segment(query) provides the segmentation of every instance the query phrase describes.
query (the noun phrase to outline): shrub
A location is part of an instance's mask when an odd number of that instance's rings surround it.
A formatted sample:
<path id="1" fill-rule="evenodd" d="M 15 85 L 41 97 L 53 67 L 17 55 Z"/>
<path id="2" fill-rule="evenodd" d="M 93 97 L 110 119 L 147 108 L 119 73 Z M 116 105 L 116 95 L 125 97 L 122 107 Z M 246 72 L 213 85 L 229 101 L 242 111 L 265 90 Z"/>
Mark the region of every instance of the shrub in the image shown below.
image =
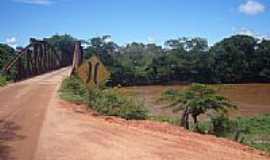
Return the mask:
<path id="1" fill-rule="evenodd" d="M 78 103 L 87 103 L 88 97 L 88 91 L 84 84 L 83 83 L 80 79 L 80 78 L 76 76 L 72 76 L 67 78 L 62 82 L 62 83 L 61 87 L 59 91 L 60 93 L 60 97 L 65 100 Z"/>
<path id="2" fill-rule="evenodd" d="M 236 131 L 237 125 L 236 127 L 236 123 L 229 119 L 228 116 L 227 116 L 223 114 L 219 114 L 221 115 L 213 116 L 211 117 L 212 129 L 212 133 L 219 137 L 224 137 L 229 136 L 231 136 L 227 134 L 230 134 Z"/>
<path id="3" fill-rule="evenodd" d="M 249 145 L 258 149 L 260 149 L 266 151 L 270 153 L 270 114 L 265 114 L 267 115 L 261 115 L 254 117 L 241 117 L 236 119 L 238 126 L 238 128 L 244 131 L 246 131 L 241 133 L 241 142 Z"/>
<path id="4" fill-rule="evenodd" d="M 129 96 L 125 96 L 120 93 L 117 89 L 105 89 L 101 90 L 96 88 L 89 91 L 89 106 L 96 111 L 105 115 L 114 116 L 119 116 L 123 118 L 128 120 L 132 119 L 141 120 L 146 119 L 148 116 L 148 112 L 145 107 L 144 104 L 137 99 L 133 97 Z"/>
<path id="5" fill-rule="evenodd" d="M 1 75 L 0 76 L 0 87 L 3 86 L 5 86 L 8 82 L 6 77 Z"/>
<path id="6" fill-rule="evenodd" d="M 228 117 L 221 115 L 213 117 L 212 116 L 210 121 L 206 121 L 199 123 L 198 128 L 199 128 L 198 132 L 203 133 L 210 133 L 215 135 L 219 137 L 223 137 L 237 141 L 248 145 L 258 149 L 266 151 L 270 153 L 270 114 L 266 115 L 259 115 L 255 117 L 240 117 L 232 119 L 229 119 Z"/>

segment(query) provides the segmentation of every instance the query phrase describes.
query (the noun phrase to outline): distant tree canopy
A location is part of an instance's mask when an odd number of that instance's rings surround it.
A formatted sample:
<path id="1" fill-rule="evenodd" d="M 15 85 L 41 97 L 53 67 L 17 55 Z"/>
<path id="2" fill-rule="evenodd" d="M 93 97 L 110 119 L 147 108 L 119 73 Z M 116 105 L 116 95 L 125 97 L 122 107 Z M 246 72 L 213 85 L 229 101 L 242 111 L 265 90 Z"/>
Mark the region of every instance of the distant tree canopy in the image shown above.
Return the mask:
<path id="1" fill-rule="evenodd" d="M 92 54 L 97 54 L 102 60 L 112 71 L 112 82 L 115 84 L 129 85 L 152 84 L 157 84 L 175 82 L 181 82 L 224 83 L 264 82 L 270 82 L 270 41 L 266 40 L 260 40 L 250 36 L 240 35 L 236 35 L 229 38 L 224 39 L 211 47 L 209 47 L 206 39 L 202 38 L 185 38 L 173 39 L 166 41 L 163 48 L 155 44 L 146 44 L 134 42 L 121 47 L 112 41 L 110 36 L 97 37 L 90 40 L 89 46 L 86 50 L 86 57 L 88 57 Z M 110 38 L 110 42 L 106 40 Z"/>
<path id="2" fill-rule="evenodd" d="M 93 54 L 98 55 L 105 64 L 110 66 L 113 65 L 113 56 L 118 53 L 117 48 L 118 50 L 119 46 L 111 40 L 111 36 L 107 35 L 100 37 L 96 37 L 89 40 L 88 42 L 89 46 L 85 49 L 84 57 L 87 59 L 91 57 Z"/>
<path id="3" fill-rule="evenodd" d="M 53 46 L 57 49 L 63 53 L 65 53 L 62 58 L 68 60 L 71 65 L 71 63 L 73 58 L 74 48 L 74 42 L 78 40 L 77 39 L 67 34 L 63 34 L 65 35 L 53 35 L 53 36 L 49 38 L 47 38 L 43 39 L 49 43 L 49 44 Z M 66 57 L 65 55 L 66 53 Z"/>
<path id="4" fill-rule="evenodd" d="M 9 45 L 4 44 L 0 44 L 0 70 L 2 70 L 2 69 L 8 62 L 9 61 L 13 58 L 14 58 L 15 54 L 15 50 L 11 47 L 7 46 Z"/>

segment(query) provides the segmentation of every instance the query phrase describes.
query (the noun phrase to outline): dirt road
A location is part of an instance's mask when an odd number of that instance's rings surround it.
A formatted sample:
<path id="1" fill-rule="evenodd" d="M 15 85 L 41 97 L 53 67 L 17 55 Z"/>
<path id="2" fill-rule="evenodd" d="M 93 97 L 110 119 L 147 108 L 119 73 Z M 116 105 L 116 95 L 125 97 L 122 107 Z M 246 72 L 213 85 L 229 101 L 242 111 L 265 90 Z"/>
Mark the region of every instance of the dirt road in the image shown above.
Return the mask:
<path id="1" fill-rule="evenodd" d="M 39 138 L 40 131 L 50 99 L 54 96 L 57 86 L 61 81 L 64 75 L 67 75 L 69 69 L 62 69 L 57 71 L 35 77 L 31 79 L 7 86 L 3 88 L 0 88 L 0 160 L 29 160 L 33 159 L 34 154 L 37 147 L 37 143 Z"/>

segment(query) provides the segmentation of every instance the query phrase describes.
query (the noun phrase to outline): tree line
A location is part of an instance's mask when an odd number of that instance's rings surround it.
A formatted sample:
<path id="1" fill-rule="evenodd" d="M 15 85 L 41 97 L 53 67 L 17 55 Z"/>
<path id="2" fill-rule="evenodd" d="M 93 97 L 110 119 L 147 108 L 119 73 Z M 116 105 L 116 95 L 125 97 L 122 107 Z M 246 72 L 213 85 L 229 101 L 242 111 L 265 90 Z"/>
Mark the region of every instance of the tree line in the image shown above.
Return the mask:
<path id="1" fill-rule="evenodd" d="M 87 58 L 94 54 L 98 55 L 102 60 L 110 69 L 112 73 L 111 81 L 113 84 L 130 85 L 159 84 L 178 82 L 193 83 L 191 82 L 208 83 L 241 83 L 264 82 L 270 82 L 270 41 L 257 39 L 253 37 L 244 35 L 234 35 L 219 42 L 210 47 L 206 39 L 202 38 L 186 38 L 172 39 L 165 42 L 164 47 L 159 46 L 153 43 L 147 44 L 133 42 L 124 46 L 120 46 L 112 41 L 108 41 L 109 36 L 97 37 L 90 40 L 89 45 L 85 50 L 85 58 Z"/>
<path id="2" fill-rule="evenodd" d="M 166 41 L 163 46 L 152 43 L 147 44 L 135 42 L 122 46 L 112 41 L 110 36 L 95 37 L 88 40 L 81 40 L 84 45 L 84 59 L 87 59 L 93 55 L 97 55 L 112 73 L 110 83 L 114 85 L 133 85 L 156 84 L 160 84 L 177 82 L 186 83 L 198 82 L 203 83 L 241 83 L 264 82 L 270 82 L 270 41 L 265 39 L 261 40 L 250 36 L 242 35 L 235 35 L 224 39 L 210 47 L 207 40 L 203 38 L 185 38 L 171 39 Z M 45 40 L 66 54 L 73 54 L 73 42 L 78 39 L 66 34 L 67 35 L 55 35 Z M 12 58 L 16 55 L 15 50 L 1 43 L 0 48 L 0 68 Z"/>

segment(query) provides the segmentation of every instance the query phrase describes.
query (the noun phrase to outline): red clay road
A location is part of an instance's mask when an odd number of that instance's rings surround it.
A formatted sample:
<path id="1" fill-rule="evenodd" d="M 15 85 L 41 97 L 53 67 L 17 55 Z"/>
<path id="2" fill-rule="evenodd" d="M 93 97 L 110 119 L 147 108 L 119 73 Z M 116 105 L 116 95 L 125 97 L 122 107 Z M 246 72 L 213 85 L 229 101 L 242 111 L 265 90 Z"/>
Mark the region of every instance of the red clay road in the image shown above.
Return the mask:
<path id="1" fill-rule="evenodd" d="M 246 146 L 224 139 L 189 132 L 179 127 L 147 121 L 127 121 L 111 117 L 100 117 L 85 111 L 85 107 L 61 101 L 57 96 L 57 90 L 63 77 L 68 74 L 68 69 L 61 70 L 30 79 L 26 81 L 11 85 L 0 89 L 0 101 L 1 137 L 0 160 L 104 160 L 266 160 L 270 158 L 260 151 L 254 150 Z"/>
<path id="2" fill-rule="evenodd" d="M 68 69 L 62 69 L 57 71 L 38 76 L 31 79 L 14 84 L 9 85 L 3 88 L 0 88 L 0 128 L 0 160 L 29 160 L 33 159 L 34 154 L 37 147 L 37 143 L 39 138 L 40 130 L 42 126 L 46 111 L 50 100 L 56 91 L 58 85 L 61 81 L 64 75 L 68 74 Z"/>

